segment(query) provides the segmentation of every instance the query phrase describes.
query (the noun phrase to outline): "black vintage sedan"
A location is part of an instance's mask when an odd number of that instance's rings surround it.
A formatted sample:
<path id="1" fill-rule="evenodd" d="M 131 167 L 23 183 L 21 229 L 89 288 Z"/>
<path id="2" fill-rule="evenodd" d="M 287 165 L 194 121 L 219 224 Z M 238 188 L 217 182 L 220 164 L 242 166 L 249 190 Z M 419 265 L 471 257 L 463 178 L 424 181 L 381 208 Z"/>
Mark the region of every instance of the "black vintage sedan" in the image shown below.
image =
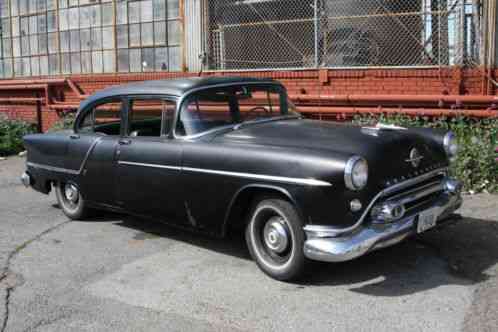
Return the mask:
<path id="1" fill-rule="evenodd" d="M 357 127 L 346 124 L 303 119 L 289 100 L 284 87 L 277 81 L 235 77 L 208 77 L 143 82 L 104 89 L 81 103 L 73 130 L 47 134 L 29 135 L 24 138 L 27 153 L 27 170 L 22 176 L 23 183 L 46 195 L 54 188 L 60 207 L 69 218 L 80 219 L 91 209 L 109 209 L 165 222 L 178 227 L 221 237 L 234 230 L 244 230 L 249 251 L 260 268 L 272 278 L 290 280 L 301 276 L 310 260 L 333 262 L 350 260 L 377 249 L 395 244 L 409 236 L 424 232 L 443 223 L 461 205 L 460 182 L 449 177 L 447 167 L 458 151 L 453 133 L 426 129 L 389 126 Z"/>

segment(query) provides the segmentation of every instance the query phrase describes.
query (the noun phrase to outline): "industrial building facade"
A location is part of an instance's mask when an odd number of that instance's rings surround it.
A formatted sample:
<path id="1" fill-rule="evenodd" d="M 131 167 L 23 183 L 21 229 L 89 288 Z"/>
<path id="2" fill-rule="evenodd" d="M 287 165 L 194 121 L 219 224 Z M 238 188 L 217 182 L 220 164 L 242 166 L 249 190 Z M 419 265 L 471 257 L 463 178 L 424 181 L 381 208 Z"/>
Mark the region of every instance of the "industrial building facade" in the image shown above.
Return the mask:
<path id="1" fill-rule="evenodd" d="M 0 112 L 16 117 L 32 119 L 35 112 L 43 112 L 37 118 L 45 130 L 63 113 L 75 109 L 82 98 L 100 88 L 129 81 L 193 75 L 218 75 L 231 74 L 269 77 L 282 80 L 298 103 L 308 106 L 317 106 L 305 96 L 316 95 L 330 96 L 341 94 L 386 95 L 495 95 L 496 31 L 496 2 L 480 0 L 167 0 L 0 0 Z M 343 104 L 327 102 L 334 98 L 324 98 L 318 105 L 325 114 L 337 114 L 351 106 L 346 100 Z M 415 99 L 411 102 L 398 103 L 397 107 L 428 107 Z M 488 110 L 487 99 L 479 99 L 479 103 L 472 103 L 472 109 Z M 436 104 L 440 108 L 455 109 L 454 105 Z M 371 100 L 366 106 L 376 106 L 375 99 Z M 32 104 L 39 99 L 38 111 Z"/>

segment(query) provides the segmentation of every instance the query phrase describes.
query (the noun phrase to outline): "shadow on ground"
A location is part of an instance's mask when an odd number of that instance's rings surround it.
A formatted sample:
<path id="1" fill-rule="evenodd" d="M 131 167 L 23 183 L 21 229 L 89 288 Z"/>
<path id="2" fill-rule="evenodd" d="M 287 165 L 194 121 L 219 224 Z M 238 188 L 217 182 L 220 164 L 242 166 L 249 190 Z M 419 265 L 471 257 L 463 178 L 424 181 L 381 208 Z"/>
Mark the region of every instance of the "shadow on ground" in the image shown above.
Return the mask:
<path id="1" fill-rule="evenodd" d="M 353 261 L 335 264 L 313 263 L 310 267 L 310 271 L 304 280 L 298 283 L 296 287 L 311 287 L 352 285 L 349 291 L 375 296 L 401 296 L 451 284 L 468 285 L 488 280 L 487 270 L 498 262 L 498 222 L 479 219 L 463 218 L 456 223 L 410 239 L 398 245 L 371 253 Z M 226 239 L 217 239 L 181 230 L 153 221 L 113 214 L 107 214 L 101 217 L 91 219 L 91 221 L 114 221 L 118 226 L 130 228 L 138 231 L 134 238 L 136 240 L 145 240 L 159 238 L 167 238 L 210 250 L 240 259 L 249 260 L 250 257 L 242 234 L 235 234 Z"/>

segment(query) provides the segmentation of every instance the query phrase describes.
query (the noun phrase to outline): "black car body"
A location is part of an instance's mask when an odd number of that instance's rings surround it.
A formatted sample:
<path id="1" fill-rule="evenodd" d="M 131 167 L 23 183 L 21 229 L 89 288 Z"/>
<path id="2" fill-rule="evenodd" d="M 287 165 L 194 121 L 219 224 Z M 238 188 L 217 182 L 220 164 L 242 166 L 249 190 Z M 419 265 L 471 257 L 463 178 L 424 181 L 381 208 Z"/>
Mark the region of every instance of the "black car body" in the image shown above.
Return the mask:
<path id="1" fill-rule="evenodd" d="M 406 237 L 434 226 L 461 205 L 460 183 L 448 177 L 447 169 L 456 149 L 453 134 L 428 129 L 385 126 L 357 127 L 341 123 L 306 120 L 295 112 L 283 86 L 277 81 L 234 77 L 210 77 L 141 82 L 102 90 L 83 102 L 77 115 L 74 130 L 26 136 L 24 140 L 27 151 L 27 169 L 22 178 L 24 183 L 45 194 L 54 187 L 64 212 L 72 218 L 81 218 L 88 208 L 109 209 L 151 218 L 181 227 L 222 237 L 232 228 L 245 227 L 249 249 L 260 267 L 267 273 L 278 279 L 291 279 L 301 274 L 307 259 L 335 262 L 352 259 L 373 250 L 399 242 Z"/>

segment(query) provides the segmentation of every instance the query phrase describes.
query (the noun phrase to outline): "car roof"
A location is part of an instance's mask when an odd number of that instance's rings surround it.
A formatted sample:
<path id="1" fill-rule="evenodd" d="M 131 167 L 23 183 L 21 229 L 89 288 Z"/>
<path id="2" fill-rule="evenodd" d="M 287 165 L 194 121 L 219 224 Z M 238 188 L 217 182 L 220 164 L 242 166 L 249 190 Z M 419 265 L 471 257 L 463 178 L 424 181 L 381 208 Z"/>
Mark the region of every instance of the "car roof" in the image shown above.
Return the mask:
<path id="1" fill-rule="evenodd" d="M 143 94 L 148 95 L 170 95 L 179 97 L 192 90 L 200 88 L 207 88 L 218 85 L 243 84 L 280 84 L 279 82 L 269 79 L 263 79 L 247 77 L 225 76 L 211 76 L 209 77 L 191 77 L 170 79 L 158 80 L 144 81 L 125 84 L 104 89 L 92 95 L 83 101 L 80 106 L 81 109 L 94 102 L 100 99 L 116 96 L 135 94 L 139 95 Z"/>

